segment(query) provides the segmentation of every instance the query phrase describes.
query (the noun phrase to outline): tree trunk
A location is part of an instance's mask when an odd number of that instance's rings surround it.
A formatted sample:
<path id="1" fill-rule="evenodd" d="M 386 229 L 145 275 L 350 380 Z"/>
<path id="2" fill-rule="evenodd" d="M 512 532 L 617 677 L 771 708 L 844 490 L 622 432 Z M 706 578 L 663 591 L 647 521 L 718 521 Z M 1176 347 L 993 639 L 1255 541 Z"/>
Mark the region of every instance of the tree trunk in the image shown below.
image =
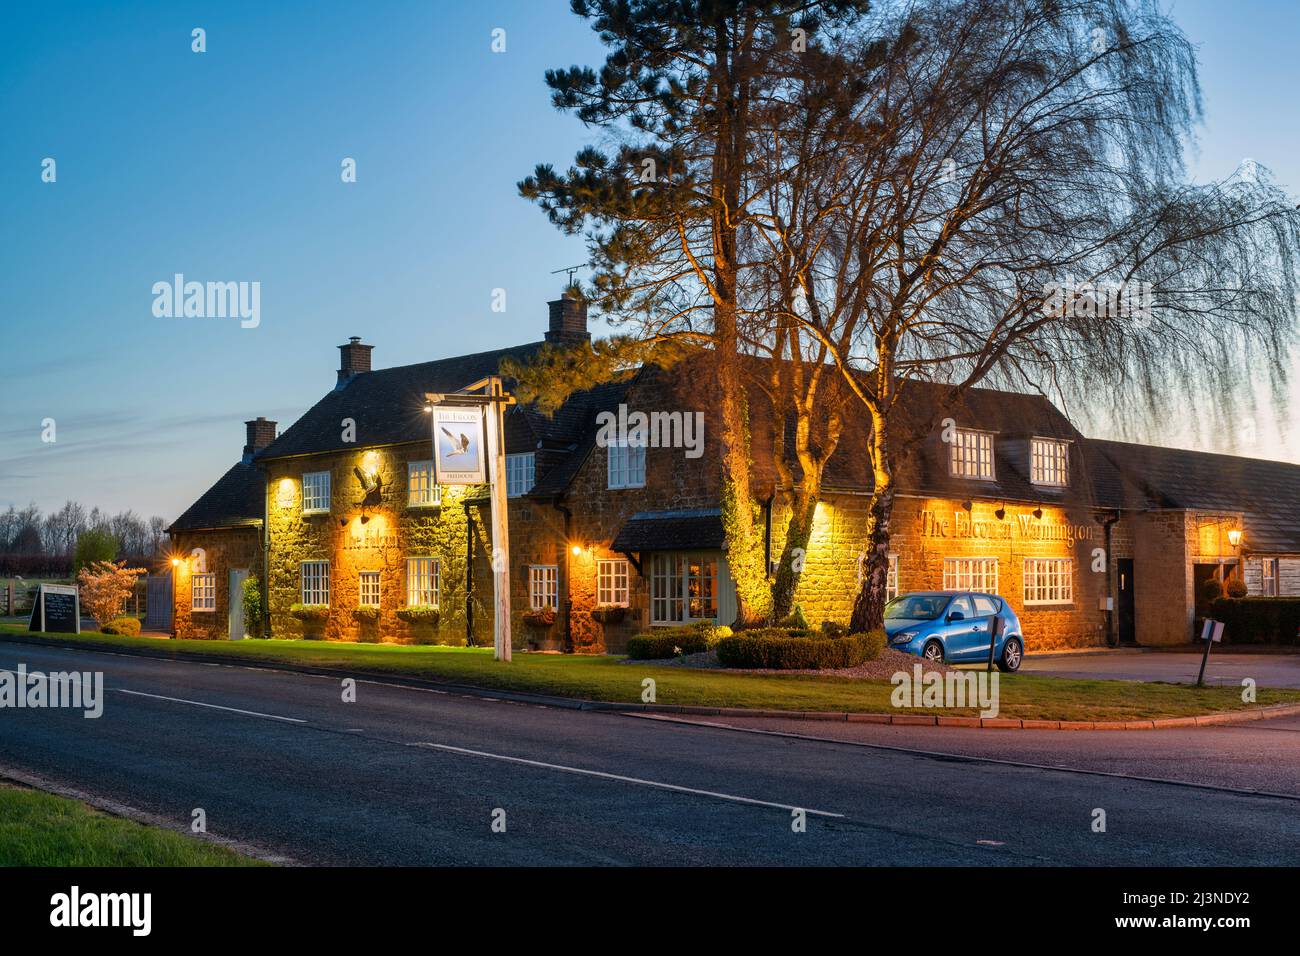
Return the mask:
<path id="1" fill-rule="evenodd" d="M 794 498 L 785 541 L 772 590 L 772 616 L 778 621 L 792 613 L 795 594 L 803 571 L 819 496 L 814 493 L 797 492 Z"/>
<path id="2" fill-rule="evenodd" d="M 873 496 L 868 522 L 868 531 L 863 578 L 855 600 L 850 622 L 850 631 L 855 633 L 877 629 L 882 626 L 889 566 L 889 528 L 894 500 L 892 476 L 883 489 L 878 486 Z"/>

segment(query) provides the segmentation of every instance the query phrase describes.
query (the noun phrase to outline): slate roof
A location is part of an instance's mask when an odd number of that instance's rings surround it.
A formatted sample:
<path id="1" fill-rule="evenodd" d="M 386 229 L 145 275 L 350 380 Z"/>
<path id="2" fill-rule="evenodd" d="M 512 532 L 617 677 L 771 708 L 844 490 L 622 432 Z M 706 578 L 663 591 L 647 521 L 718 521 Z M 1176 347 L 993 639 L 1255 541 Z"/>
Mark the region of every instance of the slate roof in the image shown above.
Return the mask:
<path id="1" fill-rule="evenodd" d="M 1189 509 L 1242 513 L 1246 547 L 1253 552 L 1300 553 L 1300 465 L 1275 461 L 1112 441 L 1092 440 L 1092 446 L 1122 472 L 1127 482 L 1141 494 L 1147 508 Z"/>
<path id="2" fill-rule="evenodd" d="M 610 547 L 613 551 L 623 553 L 672 550 L 718 550 L 722 548 L 724 537 L 720 509 L 685 510 L 640 512 L 633 515 L 624 523 Z"/>
<path id="3" fill-rule="evenodd" d="M 264 510 L 265 476 L 254 464 L 241 461 L 233 466 L 168 528 L 169 532 L 193 531 L 257 525 L 262 521 Z"/>

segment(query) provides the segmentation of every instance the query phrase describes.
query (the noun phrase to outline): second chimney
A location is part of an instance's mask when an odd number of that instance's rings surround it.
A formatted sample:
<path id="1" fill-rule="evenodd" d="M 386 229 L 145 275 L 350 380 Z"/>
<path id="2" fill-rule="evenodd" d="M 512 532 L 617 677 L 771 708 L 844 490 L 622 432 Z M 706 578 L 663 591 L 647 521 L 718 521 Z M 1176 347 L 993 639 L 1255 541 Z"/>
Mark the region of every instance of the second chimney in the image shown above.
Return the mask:
<path id="1" fill-rule="evenodd" d="M 574 289 L 567 289 L 558 300 L 549 302 L 549 328 L 545 335 L 546 342 L 562 345 L 574 345 L 591 342 L 587 324 L 587 303 Z"/>
<path id="2" fill-rule="evenodd" d="M 352 336 L 347 344 L 338 346 L 341 352 L 340 363 L 336 388 L 340 388 L 357 375 L 371 371 L 371 353 L 374 346 L 362 344 L 360 338 Z"/>
<path id="3" fill-rule="evenodd" d="M 249 463 L 257 452 L 266 447 L 276 438 L 276 422 L 260 416 L 254 420 L 246 421 L 246 444 L 243 449 L 243 459 L 245 463 Z"/>

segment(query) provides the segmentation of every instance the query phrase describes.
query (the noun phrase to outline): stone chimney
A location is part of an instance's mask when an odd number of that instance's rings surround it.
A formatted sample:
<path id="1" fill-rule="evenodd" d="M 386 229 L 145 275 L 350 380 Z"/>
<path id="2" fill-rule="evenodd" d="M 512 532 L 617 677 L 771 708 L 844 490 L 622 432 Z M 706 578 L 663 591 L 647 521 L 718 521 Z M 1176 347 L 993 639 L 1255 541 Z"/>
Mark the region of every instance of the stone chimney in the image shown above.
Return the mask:
<path id="1" fill-rule="evenodd" d="M 566 289 L 559 299 L 549 302 L 549 328 L 545 335 L 545 340 L 550 343 L 561 345 L 572 345 L 590 343 L 590 337 L 587 322 L 587 304 L 574 289 Z"/>
<path id="2" fill-rule="evenodd" d="M 371 371 L 371 352 L 374 346 L 362 344 L 360 337 L 350 337 L 348 344 L 338 346 L 341 353 L 336 389 L 342 387 L 356 375 Z"/>
<path id="3" fill-rule="evenodd" d="M 246 421 L 246 443 L 243 449 L 243 463 L 249 463 L 257 452 L 266 447 L 276 438 L 276 422 L 260 416 L 254 420 Z"/>

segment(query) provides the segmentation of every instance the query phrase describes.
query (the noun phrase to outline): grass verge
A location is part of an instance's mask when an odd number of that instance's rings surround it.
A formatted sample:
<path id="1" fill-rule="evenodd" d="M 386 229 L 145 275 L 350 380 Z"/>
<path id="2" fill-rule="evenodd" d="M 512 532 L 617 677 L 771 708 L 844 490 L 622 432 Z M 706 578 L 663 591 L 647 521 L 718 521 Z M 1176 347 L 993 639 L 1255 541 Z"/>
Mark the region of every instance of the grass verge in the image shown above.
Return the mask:
<path id="1" fill-rule="evenodd" d="M 108 815 L 75 800 L 0 783 L 0 866 L 123 866 L 246 866 L 263 864 L 221 847 L 165 830 Z"/>
<path id="2" fill-rule="evenodd" d="M 205 641 L 118 637 L 98 634 L 36 636 L 102 649 L 142 649 L 169 656 L 199 655 L 234 661 L 289 664 L 336 669 L 344 673 L 391 674 L 490 689 L 509 690 L 580 699 L 641 703 L 644 678 L 653 678 L 658 704 L 792 710 L 936 714 L 935 710 L 894 709 L 889 698 L 894 688 L 888 681 L 802 675 L 753 675 L 625 662 L 622 657 L 518 654 L 510 664 L 493 661 L 491 649 L 277 640 Z M 1256 704 L 1244 704 L 1238 688 L 1073 679 L 1019 674 L 1001 676 L 999 716 L 1051 720 L 1127 720 L 1188 716 L 1300 701 L 1300 690 L 1260 689 Z M 943 710 L 944 715 L 976 715 L 976 708 Z M 0 633 L 27 633 L 21 627 L 0 624 Z"/>

